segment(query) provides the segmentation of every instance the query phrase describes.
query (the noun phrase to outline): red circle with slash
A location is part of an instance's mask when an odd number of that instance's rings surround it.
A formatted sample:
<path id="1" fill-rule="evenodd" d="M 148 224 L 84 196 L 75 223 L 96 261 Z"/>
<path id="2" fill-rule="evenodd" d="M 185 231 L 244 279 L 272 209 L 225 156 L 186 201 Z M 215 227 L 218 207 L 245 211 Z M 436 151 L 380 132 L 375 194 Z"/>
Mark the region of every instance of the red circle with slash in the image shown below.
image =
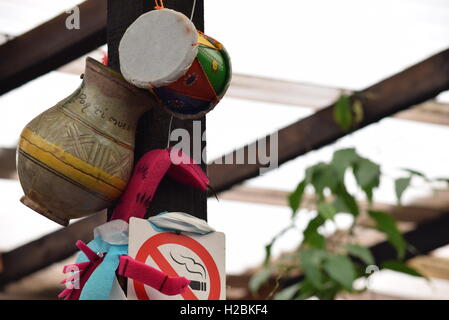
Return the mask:
<path id="1" fill-rule="evenodd" d="M 184 235 L 177 235 L 179 234 L 164 232 L 166 233 L 160 233 L 152 237 L 145 241 L 137 253 L 136 260 L 145 263 L 149 255 L 157 265 L 161 271 L 172 277 L 180 277 L 167 260 L 162 254 L 158 247 L 167 244 L 176 244 L 187 248 L 191 250 L 200 257 L 205 264 L 206 269 L 209 273 L 210 283 L 210 290 L 208 300 L 219 300 L 221 287 L 219 272 L 214 260 L 205 247 L 195 240 Z M 144 286 L 144 284 L 134 279 L 133 282 L 136 294 L 139 300 L 150 300 Z M 180 295 L 186 300 L 199 300 L 197 296 L 192 292 L 191 287 L 187 287 L 186 291 Z"/>

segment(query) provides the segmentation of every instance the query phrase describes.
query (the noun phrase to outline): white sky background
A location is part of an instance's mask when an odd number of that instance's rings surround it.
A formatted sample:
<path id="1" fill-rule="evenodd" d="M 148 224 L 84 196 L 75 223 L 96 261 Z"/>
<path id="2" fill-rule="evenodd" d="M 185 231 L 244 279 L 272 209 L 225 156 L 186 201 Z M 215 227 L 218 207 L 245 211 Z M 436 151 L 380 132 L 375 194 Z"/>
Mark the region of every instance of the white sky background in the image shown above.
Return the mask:
<path id="1" fill-rule="evenodd" d="M 449 0 L 316 0 L 312 1 L 292 0 L 277 1 L 265 0 L 206 0 L 206 33 L 223 43 L 231 54 L 234 72 L 355 89 L 361 89 L 389 76 L 431 55 L 449 47 Z M 383 179 L 381 187 L 375 196 L 378 201 L 394 203 L 393 178 L 399 176 L 398 168 L 407 167 L 422 171 L 431 176 L 449 176 L 449 128 L 442 126 L 392 119 L 386 119 L 378 123 L 342 139 L 335 144 L 310 153 L 286 164 L 277 170 L 247 182 L 248 185 L 273 189 L 292 190 L 302 177 L 306 167 L 319 161 L 329 160 L 333 151 L 341 147 L 356 146 L 360 153 L 379 163 L 390 178 Z M 237 273 L 261 263 L 264 252 L 264 245 L 288 222 L 289 212 L 288 208 L 209 199 L 209 221 L 212 226 L 227 233 L 227 268 L 229 273 Z M 304 108 L 276 105 L 225 98 L 208 117 L 207 131 L 209 160 L 306 116 L 311 112 Z M 0 147 L 15 145 L 21 130 L 28 121 L 72 92 L 81 83 L 77 76 L 52 72 L 0 98 L 4 121 L 0 131 Z M 0 180 L 0 192 L 3 206 L 0 210 L 0 250 L 9 250 L 59 227 L 25 207 L 18 201 L 22 193 L 19 182 Z M 18 34 L 79 2 L 71 0 L 43 0 L 38 2 L 29 0 L 0 0 L 0 32 Z M 291 233 L 280 242 L 275 252 L 293 248 L 301 236 Z M 430 189 L 418 184 L 405 197 L 406 202 L 419 195 L 429 194 Z M 28 3 L 27 9 L 19 11 L 17 5 Z"/>

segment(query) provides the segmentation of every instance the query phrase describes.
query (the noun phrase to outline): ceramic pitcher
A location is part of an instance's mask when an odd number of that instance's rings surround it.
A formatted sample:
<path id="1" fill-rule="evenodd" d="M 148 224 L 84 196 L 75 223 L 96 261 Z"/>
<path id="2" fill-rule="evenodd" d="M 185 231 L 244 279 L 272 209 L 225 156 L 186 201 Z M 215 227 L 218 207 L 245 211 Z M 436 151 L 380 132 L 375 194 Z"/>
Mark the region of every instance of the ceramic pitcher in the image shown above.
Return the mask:
<path id="1" fill-rule="evenodd" d="M 37 212 L 62 225 L 67 225 L 70 219 L 83 217 L 111 206 L 121 195 L 132 172 L 135 134 L 137 123 L 140 116 L 155 104 L 154 98 L 147 92 L 133 86 L 123 79 L 120 74 L 88 57 L 86 64 L 86 68 L 82 84 L 75 92 L 31 121 L 22 131 L 18 145 L 17 165 L 19 177 L 25 195 L 20 201 Z"/>

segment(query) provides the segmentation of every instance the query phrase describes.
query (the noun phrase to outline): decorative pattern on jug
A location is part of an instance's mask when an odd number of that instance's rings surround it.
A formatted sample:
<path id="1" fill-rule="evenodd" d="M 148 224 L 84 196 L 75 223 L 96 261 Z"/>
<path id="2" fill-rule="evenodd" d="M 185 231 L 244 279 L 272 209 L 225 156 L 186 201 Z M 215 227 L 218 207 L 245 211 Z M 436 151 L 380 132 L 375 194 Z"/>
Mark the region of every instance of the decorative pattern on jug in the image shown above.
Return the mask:
<path id="1" fill-rule="evenodd" d="M 134 138 L 137 122 L 141 114 L 150 108 L 155 101 L 147 92 L 143 93 L 130 85 L 118 75 L 96 62 L 88 60 L 83 84 L 70 96 L 32 120 L 23 130 L 20 138 L 18 152 L 18 173 L 25 195 L 22 202 L 36 211 L 61 224 L 66 225 L 70 219 L 82 217 L 109 207 L 121 196 L 131 175 L 134 151 Z"/>

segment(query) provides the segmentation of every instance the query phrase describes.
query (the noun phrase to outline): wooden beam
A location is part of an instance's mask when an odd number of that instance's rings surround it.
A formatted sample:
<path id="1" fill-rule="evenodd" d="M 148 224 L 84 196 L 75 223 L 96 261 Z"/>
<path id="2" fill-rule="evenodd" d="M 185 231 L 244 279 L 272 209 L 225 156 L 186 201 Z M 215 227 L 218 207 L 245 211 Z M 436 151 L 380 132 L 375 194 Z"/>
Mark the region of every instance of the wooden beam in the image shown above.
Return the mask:
<path id="1" fill-rule="evenodd" d="M 107 0 L 88 0 L 79 5 L 80 13 L 80 29 L 67 30 L 66 23 L 69 14 L 63 13 L 28 32 L 9 41 L 0 46 L 0 95 L 5 93 L 25 83 L 59 67 L 97 48 L 106 42 L 106 16 Z"/>
<path id="2" fill-rule="evenodd" d="M 408 107 L 425 101 L 435 96 L 440 92 L 449 89 L 449 52 L 446 50 L 400 73 L 369 88 L 363 92 L 364 120 L 355 130 Z M 330 106 L 309 117 L 280 130 L 279 135 L 279 165 L 309 151 L 320 147 L 332 142 L 348 133 L 341 130 L 335 123 L 332 116 L 333 108 Z M 212 184 L 217 192 L 223 191 L 249 178 L 257 176 L 262 165 L 258 163 L 253 165 L 226 165 L 210 164 L 209 169 L 209 174 Z M 148 141 L 148 136 L 143 135 L 140 139 L 147 139 L 146 143 L 139 143 L 143 145 L 157 147 L 158 143 L 160 148 L 161 140 L 157 143 Z M 156 128 L 167 127 L 166 118 L 159 122 L 155 121 Z M 142 123 L 143 127 L 149 127 L 152 120 L 147 117 Z M 170 205 L 170 199 L 158 202 L 161 206 Z M 66 253 L 71 253 L 71 249 L 67 249 Z M 172 198 L 180 194 L 174 193 Z M 163 184 L 169 184 L 166 180 Z M 256 147 L 255 142 L 251 145 Z M 166 186 L 163 192 L 167 191 Z M 315 128 L 320 128 L 319 132 Z"/>
<path id="3" fill-rule="evenodd" d="M 447 212 L 438 218 L 420 225 L 414 230 L 404 234 L 405 239 L 413 249 L 412 251 L 407 251 L 405 258 L 407 260 L 418 256 L 427 254 L 436 249 L 449 244 L 449 236 L 447 231 L 449 227 L 449 213 Z M 396 251 L 389 242 L 383 242 L 373 246 L 371 249 L 377 265 L 381 265 L 384 262 L 390 260 L 395 259 L 397 255 Z"/>
<path id="4" fill-rule="evenodd" d="M 100 220 L 95 216 L 88 217 L 65 228 L 2 255 L 3 267 L 3 272 L 0 272 L 0 287 L 43 268 L 54 262 L 59 261 L 75 253 L 77 249 L 74 245 L 75 241 L 80 239 L 86 242 L 92 238 L 92 231 L 94 227 L 105 221 L 104 214 Z M 207 219 L 207 196 L 205 192 L 200 192 L 191 188 L 182 186 L 165 178 L 161 183 L 149 209 L 149 213 L 153 214 L 168 210 L 188 212 L 200 218 Z M 109 31 L 109 50 L 111 66 L 117 69 L 119 64 L 117 52 L 118 42 L 126 28 L 130 24 L 143 12 L 152 9 L 152 2 L 145 0 L 130 0 L 124 5 L 122 0 L 109 0 L 109 8 L 110 20 L 117 19 Z M 166 144 L 169 119 L 164 111 L 153 113 L 148 113 L 142 120 L 136 137 L 137 151 L 136 159 L 145 151 L 155 148 L 164 148 Z M 193 1 L 167 0 L 163 2 L 166 6 L 190 15 L 192 8 Z M 196 0 L 197 5 L 194 18 L 197 28 L 203 30 L 203 0 Z M 173 120 L 173 129 L 183 127 L 192 133 L 193 127 L 193 121 L 181 121 Z M 205 129 L 205 120 L 201 119 L 203 129 Z M 115 16 L 114 12 L 120 13 Z"/>
<path id="5" fill-rule="evenodd" d="M 68 15 L 64 13 L 26 33 L 0 46 L 0 94 L 7 92 L 37 77 L 64 65 L 79 57 L 83 56 L 106 42 L 106 0 L 87 0 L 79 6 L 82 27 L 78 30 L 69 30 L 64 26 Z M 233 78 L 228 96 L 237 98 L 306 107 L 318 110 L 332 103 L 343 92 L 349 93 L 353 90 L 315 85 L 275 79 L 237 74 Z M 428 104 L 397 115 L 398 118 L 416 121 L 447 125 L 449 124 L 449 116 L 447 112 L 447 105 L 432 102 L 432 106 Z M 81 74 L 84 70 L 84 60 L 76 66 L 72 65 L 61 70 Z"/>
<path id="6" fill-rule="evenodd" d="M 331 105 L 302 120 L 296 122 L 278 131 L 278 164 L 280 165 L 309 151 L 314 150 L 331 143 L 348 134 L 388 116 L 390 116 L 411 106 L 422 103 L 434 97 L 441 92 L 449 89 L 449 48 L 405 70 L 362 91 L 358 96 L 363 105 L 363 120 L 350 131 L 343 131 L 335 121 L 333 115 L 335 106 Z M 255 177 L 260 174 L 260 169 L 264 167 L 259 160 L 254 164 L 233 164 L 223 165 L 216 162 L 226 163 L 225 159 L 235 157 L 236 153 L 248 154 L 248 148 L 259 152 L 257 140 L 251 144 L 212 162 L 209 166 L 209 175 L 213 188 L 218 192 L 226 190 L 248 179 Z M 269 135 L 265 139 L 269 142 Z"/>
<path id="7" fill-rule="evenodd" d="M 227 97 L 242 99 L 246 100 L 308 108 L 315 112 L 331 104 L 343 93 L 353 93 L 354 90 L 316 85 L 257 76 L 251 76 L 234 73 L 230 87 L 227 93 Z M 445 125 L 449 125 L 449 104 L 438 102 L 434 100 L 430 100 L 393 115 L 394 118 L 426 123 Z M 72 62 L 67 65 L 62 67 L 58 71 L 80 75 L 84 70 L 85 57 Z M 93 55 L 100 56 L 99 50 L 91 53 Z"/>
<path id="8" fill-rule="evenodd" d="M 280 80 L 257 76 L 251 76 L 234 73 L 227 96 L 233 98 L 299 107 L 304 107 L 312 110 L 317 111 L 331 104 L 343 93 L 354 93 L 349 89 L 336 88 L 304 83 Z M 445 125 L 449 125 L 449 104 L 438 102 L 434 100 L 430 100 L 393 115 L 394 118 L 426 123 Z M 58 69 L 58 71 L 79 75 L 84 72 L 85 56 L 72 62 Z M 98 50 L 88 54 L 100 57 L 102 53 Z"/>
<path id="9" fill-rule="evenodd" d="M 449 236 L 447 232 L 449 228 L 449 212 L 446 212 L 438 218 L 420 225 L 415 229 L 404 234 L 405 239 L 413 249 L 406 252 L 405 260 L 409 260 L 418 256 L 425 255 L 436 249 L 437 249 L 449 244 Z M 387 261 L 397 259 L 397 254 L 396 249 L 386 240 L 371 247 L 370 249 L 373 255 L 375 261 L 375 265 L 380 266 Z M 282 279 L 280 288 L 284 288 L 303 280 L 303 275 L 300 275 Z"/>
<path id="10" fill-rule="evenodd" d="M 106 221 L 106 217 L 105 212 L 102 212 L 72 224 L 65 228 L 59 230 L 6 253 L 0 254 L 0 288 L 23 277 L 35 272 L 56 262 L 58 262 L 71 256 L 78 250 L 74 243 L 79 239 L 87 243 L 93 238 L 93 229 Z"/>
<path id="11" fill-rule="evenodd" d="M 449 259 L 447 258 L 428 256 L 421 256 L 410 259 L 407 264 L 409 265 L 417 270 L 422 274 L 427 277 L 431 278 L 435 278 L 449 280 Z"/>
<path id="12" fill-rule="evenodd" d="M 403 111 L 395 115 L 394 118 L 408 120 L 418 122 L 428 123 L 442 125 L 449 125 L 449 104 L 445 103 L 441 103 L 436 101 L 427 101 L 412 108 L 408 110 Z"/>
<path id="13" fill-rule="evenodd" d="M 0 179 L 18 179 L 18 176 L 16 170 L 16 148 L 0 148 Z"/>
<path id="14" fill-rule="evenodd" d="M 344 92 L 350 93 L 352 91 L 337 88 L 306 83 L 297 82 L 258 76 L 254 76 L 239 74 L 234 74 L 227 96 L 235 98 L 256 101 L 295 106 L 300 106 L 309 108 L 316 111 L 331 104 Z"/>
<path id="15" fill-rule="evenodd" d="M 423 198 L 417 199 L 405 206 L 401 206 L 379 203 L 374 203 L 373 206 L 375 209 L 391 213 L 397 220 L 404 222 L 422 223 L 436 218 L 448 210 L 449 210 L 449 192 L 440 192 L 428 198 Z M 290 192 L 286 191 L 251 187 L 245 186 L 236 186 L 229 190 L 219 194 L 219 199 L 234 201 L 246 202 L 280 206 L 288 206 L 287 198 Z M 306 208 L 310 209 L 314 209 L 315 199 L 306 193 L 303 200 Z M 362 210 L 366 211 L 368 207 L 368 203 L 362 200 L 359 204 Z"/>
<path id="16" fill-rule="evenodd" d="M 336 101 L 342 93 L 349 94 L 353 94 L 354 90 L 342 88 L 338 88 L 313 84 L 303 83 L 257 76 L 251 76 L 239 74 L 234 74 L 227 96 L 240 99 L 303 107 L 316 111 L 320 110 Z M 394 115 L 392 116 L 395 118 L 428 123 L 444 125 L 449 125 L 449 104 L 441 103 L 430 100 Z"/>
<path id="17" fill-rule="evenodd" d="M 207 197 L 206 193 L 174 182 L 167 178 L 162 180 L 148 210 L 148 215 L 154 215 L 164 211 L 178 211 L 187 212 L 203 219 L 207 219 Z M 154 9 L 154 2 L 146 0 L 128 0 L 125 5 L 123 0 L 108 0 L 108 45 L 110 66 L 119 71 L 119 62 L 118 47 L 121 39 L 128 26 L 138 18 L 141 14 Z M 170 115 L 161 108 L 157 108 L 143 115 L 139 123 L 136 135 L 136 148 L 135 159 L 137 160 L 147 151 L 158 148 L 166 148 L 168 139 L 170 120 Z M 194 0 L 164 0 L 165 7 L 181 12 L 190 17 L 193 7 Z M 204 9 L 203 0 L 197 0 L 193 21 L 198 30 L 204 30 Z M 172 129 L 183 128 L 189 132 L 191 139 L 191 146 L 194 139 L 198 138 L 193 134 L 194 120 L 181 120 L 174 118 L 172 122 Z M 201 134 L 205 131 L 206 123 L 205 117 L 196 123 L 201 125 Z M 194 141 L 201 143 L 203 151 L 206 146 L 206 141 Z M 202 167 L 206 171 L 206 164 L 202 162 Z"/>

